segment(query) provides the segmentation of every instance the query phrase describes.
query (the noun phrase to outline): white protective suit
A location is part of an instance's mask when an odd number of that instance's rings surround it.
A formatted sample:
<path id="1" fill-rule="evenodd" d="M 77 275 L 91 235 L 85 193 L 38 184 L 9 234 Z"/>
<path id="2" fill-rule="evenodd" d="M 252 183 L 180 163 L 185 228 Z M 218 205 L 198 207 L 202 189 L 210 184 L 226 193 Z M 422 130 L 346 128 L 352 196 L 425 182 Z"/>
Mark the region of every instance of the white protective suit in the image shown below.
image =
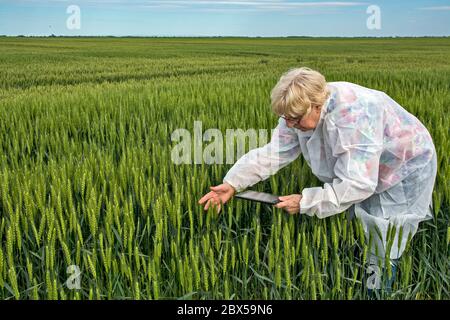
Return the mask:
<path id="1" fill-rule="evenodd" d="M 280 118 L 277 126 L 273 132 L 271 141 L 263 147 L 251 150 L 237 161 L 222 180 L 233 186 L 238 192 L 267 178 L 294 160 L 301 154 L 312 169 L 313 174 L 324 183 L 323 187 L 306 188 L 301 192 L 300 213 L 322 218 L 343 212 L 347 210 L 361 219 L 367 238 L 376 225 L 383 236 L 381 240 L 374 234 L 374 240 L 378 247 L 378 256 L 384 257 L 388 227 L 389 223 L 395 225 L 398 233 L 399 227 L 403 225 L 403 233 L 399 250 L 397 234 L 390 253 L 391 260 L 399 258 L 404 250 L 410 232 L 415 235 L 419 222 L 432 218 L 432 193 L 436 176 L 437 164 L 436 151 L 430 134 L 420 121 L 383 92 L 346 82 L 331 82 L 327 84 L 331 94 L 322 108 L 319 122 L 314 130 L 304 131 L 294 128 L 288 128 L 284 119 Z"/>

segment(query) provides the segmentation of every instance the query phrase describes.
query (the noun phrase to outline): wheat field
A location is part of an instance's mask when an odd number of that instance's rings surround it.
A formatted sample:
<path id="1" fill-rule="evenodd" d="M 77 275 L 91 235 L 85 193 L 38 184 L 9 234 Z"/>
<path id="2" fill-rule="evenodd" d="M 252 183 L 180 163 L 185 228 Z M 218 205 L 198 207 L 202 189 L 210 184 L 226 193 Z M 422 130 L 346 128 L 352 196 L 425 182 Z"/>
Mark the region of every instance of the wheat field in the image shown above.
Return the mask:
<path id="1" fill-rule="evenodd" d="M 321 71 L 329 81 L 349 81 L 385 92 L 422 121 L 432 135 L 438 155 L 438 175 L 433 195 L 434 219 L 423 223 L 400 260 L 398 275 L 391 294 L 381 296 L 388 299 L 450 299 L 450 138 L 450 38 L 385 39 L 227 38 L 0 38 L 0 299 L 368 299 L 364 283 L 368 251 L 361 224 L 356 220 L 348 220 L 345 212 L 326 219 L 290 215 L 274 207 L 234 199 L 227 204 L 220 215 L 205 211 L 196 202 L 213 185 L 218 185 L 232 164 L 174 164 L 171 160 L 171 133 L 178 128 L 193 130 L 194 121 L 202 121 L 203 129 L 252 128 L 273 129 L 278 119 L 270 110 L 270 91 L 282 73 L 293 67 L 306 66 Z M 253 189 L 283 195 L 299 193 L 304 187 L 321 186 L 304 160 L 300 158 Z M 68 278 L 75 275 L 79 281 L 77 288 L 69 286 Z"/>

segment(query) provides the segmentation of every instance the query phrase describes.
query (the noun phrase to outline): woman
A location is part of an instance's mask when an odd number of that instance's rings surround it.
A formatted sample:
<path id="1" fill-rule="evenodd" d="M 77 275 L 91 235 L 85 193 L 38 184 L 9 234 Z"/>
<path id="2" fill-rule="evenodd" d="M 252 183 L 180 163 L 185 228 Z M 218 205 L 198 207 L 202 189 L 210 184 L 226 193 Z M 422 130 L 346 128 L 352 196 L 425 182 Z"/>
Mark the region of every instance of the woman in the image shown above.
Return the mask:
<path id="1" fill-rule="evenodd" d="M 436 151 L 429 132 L 419 120 L 384 93 L 347 82 L 327 82 L 321 74 L 308 68 L 297 68 L 285 73 L 271 92 L 272 109 L 280 118 L 270 143 L 260 148 L 252 150 L 238 160 L 225 176 L 222 184 L 211 188 L 210 192 L 199 200 L 206 211 L 210 205 L 216 205 L 220 211 L 220 204 L 228 201 L 234 194 L 267 178 L 302 154 L 314 174 L 324 183 L 323 187 L 304 188 L 301 193 L 280 197 L 281 202 L 275 206 L 293 214 L 304 214 L 324 218 L 347 210 L 361 219 L 367 238 L 377 227 L 382 235 L 374 238 L 371 261 L 375 264 L 377 258 L 385 258 L 386 241 L 389 225 L 394 225 L 398 231 L 390 252 L 390 259 L 397 260 L 404 250 L 409 233 L 415 235 L 419 222 L 432 218 L 430 208 L 437 167 Z M 399 247 L 398 234 L 402 235 Z"/>

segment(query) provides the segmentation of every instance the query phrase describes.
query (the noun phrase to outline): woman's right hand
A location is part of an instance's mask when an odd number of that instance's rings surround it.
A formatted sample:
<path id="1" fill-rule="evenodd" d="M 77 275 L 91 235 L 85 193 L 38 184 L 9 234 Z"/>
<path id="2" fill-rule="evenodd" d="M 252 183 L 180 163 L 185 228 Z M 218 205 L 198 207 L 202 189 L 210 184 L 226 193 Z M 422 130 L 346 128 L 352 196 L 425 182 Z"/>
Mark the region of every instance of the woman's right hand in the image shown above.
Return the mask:
<path id="1" fill-rule="evenodd" d="M 204 210 L 207 211 L 210 205 L 217 206 L 217 212 L 219 213 L 221 209 L 221 205 L 226 203 L 230 199 L 232 198 L 236 191 L 229 183 L 224 183 L 217 186 L 210 187 L 211 191 L 202 197 L 198 202 L 200 205 L 204 205 Z"/>

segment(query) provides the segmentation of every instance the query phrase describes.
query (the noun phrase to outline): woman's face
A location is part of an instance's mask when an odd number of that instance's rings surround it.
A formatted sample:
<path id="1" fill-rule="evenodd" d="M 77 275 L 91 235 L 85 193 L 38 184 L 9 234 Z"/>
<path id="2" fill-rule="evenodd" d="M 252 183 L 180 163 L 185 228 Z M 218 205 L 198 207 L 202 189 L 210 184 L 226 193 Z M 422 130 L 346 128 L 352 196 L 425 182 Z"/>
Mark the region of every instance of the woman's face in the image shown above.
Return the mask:
<path id="1" fill-rule="evenodd" d="M 285 120 L 288 127 L 291 128 L 293 127 L 302 131 L 307 131 L 315 129 L 320 119 L 321 110 L 321 106 L 317 106 L 313 107 L 310 113 L 299 118 L 288 118 L 284 117 Z"/>

